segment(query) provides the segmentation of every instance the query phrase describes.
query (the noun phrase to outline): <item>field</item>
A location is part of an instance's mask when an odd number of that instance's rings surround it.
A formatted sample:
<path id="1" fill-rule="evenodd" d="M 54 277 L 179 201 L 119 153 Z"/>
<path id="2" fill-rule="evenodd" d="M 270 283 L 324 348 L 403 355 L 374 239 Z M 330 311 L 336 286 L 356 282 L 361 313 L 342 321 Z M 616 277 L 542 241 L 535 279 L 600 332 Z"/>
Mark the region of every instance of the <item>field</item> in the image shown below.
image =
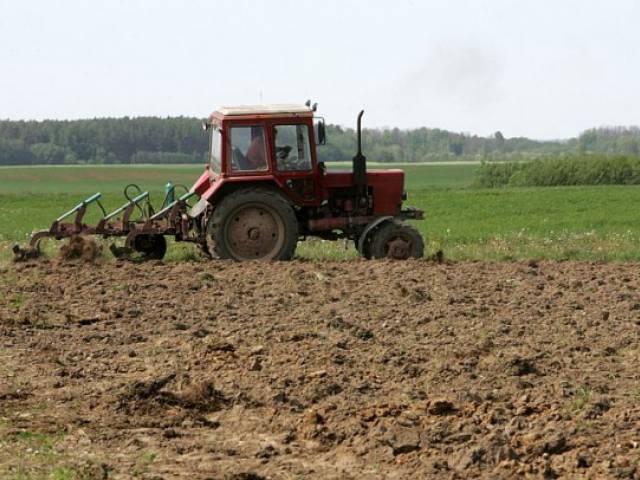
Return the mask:
<path id="1" fill-rule="evenodd" d="M 107 208 L 120 205 L 122 185 L 136 181 L 159 203 L 166 180 L 189 185 L 201 170 L 197 167 L 111 167 L 9 168 L 0 170 L 0 244 L 4 250 L 0 267 L 0 478 L 12 480 L 62 480 L 187 478 L 240 480 L 438 478 L 638 478 L 639 356 L 638 231 L 633 207 L 640 199 L 637 186 L 473 189 L 475 165 L 406 166 L 410 203 L 426 210 L 427 220 L 416 223 L 426 238 L 429 251 L 444 250 L 444 264 L 425 259 L 402 262 L 357 260 L 352 245 L 304 241 L 292 263 L 239 263 L 201 260 L 190 248 L 174 245 L 167 260 L 137 264 L 101 257 L 93 264 L 62 261 L 49 244 L 50 259 L 11 264 L 8 248 L 96 190 L 103 192 Z"/>
<path id="2" fill-rule="evenodd" d="M 436 264 L 417 260 L 403 262 L 367 261 L 298 261 L 270 264 L 217 262 L 150 263 L 139 265 L 123 262 L 94 266 L 48 262 L 11 266 L 0 271 L 0 424 L 0 478 L 12 480 L 130 479 L 221 479 L 238 480 L 438 478 L 638 478 L 638 426 L 640 416 L 638 263 L 518 262 Z"/>
<path id="3" fill-rule="evenodd" d="M 425 210 L 428 218 L 416 224 L 426 238 L 428 252 L 443 250 L 447 259 L 462 260 L 559 259 L 604 260 L 640 260 L 640 238 L 635 207 L 640 201 L 640 187 L 631 186 L 477 189 L 471 188 L 477 164 L 451 165 L 401 165 L 406 172 L 409 203 Z M 125 184 L 133 182 L 150 191 L 155 204 L 161 203 L 163 185 L 168 181 L 189 186 L 201 171 L 201 166 L 91 167 L 52 167 L 0 168 L 0 261 L 8 261 L 11 244 L 17 241 L 24 242 L 33 229 L 47 228 L 52 220 L 87 196 L 97 191 L 102 192 L 105 206 L 115 208 L 123 202 L 122 189 Z M 302 258 L 342 259 L 356 257 L 353 245 L 309 241 L 300 245 L 298 255 Z M 193 257 L 197 254 L 188 247 L 171 248 L 168 260 L 179 260 Z"/>

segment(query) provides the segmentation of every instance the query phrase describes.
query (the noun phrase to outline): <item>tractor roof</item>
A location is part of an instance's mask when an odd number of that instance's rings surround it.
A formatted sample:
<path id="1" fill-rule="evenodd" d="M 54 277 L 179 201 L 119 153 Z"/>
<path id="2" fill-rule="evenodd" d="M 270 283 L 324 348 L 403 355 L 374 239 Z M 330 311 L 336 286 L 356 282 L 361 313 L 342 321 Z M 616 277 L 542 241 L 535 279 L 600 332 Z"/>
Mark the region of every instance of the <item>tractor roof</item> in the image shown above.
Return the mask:
<path id="1" fill-rule="evenodd" d="M 236 116 L 279 115 L 277 116 L 288 115 L 312 114 L 314 113 L 310 107 L 303 104 L 272 104 L 270 105 L 251 105 L 223 106 L 219 107 L 214 114 L 218 114 L 224 116 Z"/>

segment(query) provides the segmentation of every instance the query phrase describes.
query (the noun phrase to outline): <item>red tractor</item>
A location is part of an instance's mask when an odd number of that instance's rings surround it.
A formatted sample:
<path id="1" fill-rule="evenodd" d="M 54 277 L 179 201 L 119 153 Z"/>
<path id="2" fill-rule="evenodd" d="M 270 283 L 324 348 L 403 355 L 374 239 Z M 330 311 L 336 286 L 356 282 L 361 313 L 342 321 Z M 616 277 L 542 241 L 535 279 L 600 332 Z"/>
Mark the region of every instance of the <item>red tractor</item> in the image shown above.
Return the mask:
<path id="1" fill-rule="evenodd" d="M 293 257 L 299 240 L 311 236 L 329 240 L 346 238 L 354 241 L 359 253 L 366 258 L 405 258 L 423 256 L 424 244 L 419 232 L 404 221 L 423 218 L 423 212 L 414 208 L 402 208 L 405 199 L 403 170 L 366 170 L 366 159 L 361 150 L 361 111 L 357 123 L 357 153 L 353 159 L 353 169 L 348 171 L 329 170 L 317 159 L 316 146 L 326 143 L 324 119 L 314 118 L 315 106 L 303 105 L 280 105 L 223 107 L 213 112 L 203 126 L 209 132 L 210 162 L 187 194 L 167 203 L 156 213 L 148 202 L 148 192 L 141 192 L 118 209 L 108 214 L 93 228 L 81 222 L 88 203 L 99 202 L 100 193 L 92 196 L 56 220 L 49 229 L 32 235 L 31 246 L 37 251 L 39 239 L 46 237 L 62 238 L 82 234 L 109 236 L 126 236 L 125 250 L 141 253 L 148 258 L 162 258 L 166 250 L 165 235 L 171 235 L 178 241 L 190 241 L 198 244 L 211 257 L 238 260 L 288 260 Z M 62 219 L 76 213 L 74 223 L 62 223 Z M 199 201 L 190 207 L 186 200 L 199 195 Z M 142 212 L 141 218 L 130 220 L 135 210 Z"/>

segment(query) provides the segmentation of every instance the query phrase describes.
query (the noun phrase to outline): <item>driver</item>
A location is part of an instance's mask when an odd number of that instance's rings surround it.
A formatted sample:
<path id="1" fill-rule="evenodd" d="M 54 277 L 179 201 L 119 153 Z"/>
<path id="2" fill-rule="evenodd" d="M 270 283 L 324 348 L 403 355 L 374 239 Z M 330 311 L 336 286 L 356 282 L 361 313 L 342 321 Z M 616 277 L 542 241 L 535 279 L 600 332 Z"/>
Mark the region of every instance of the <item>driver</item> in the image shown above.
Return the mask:
<path id="1" fill-rule="evenodd" d="M 254 135 L 245 157 L 246 157 L 249 168 L 253 170 L 264 170 L 266 166 L 265 149 L 264 136 L 261 130 L 258 134 Z"/>

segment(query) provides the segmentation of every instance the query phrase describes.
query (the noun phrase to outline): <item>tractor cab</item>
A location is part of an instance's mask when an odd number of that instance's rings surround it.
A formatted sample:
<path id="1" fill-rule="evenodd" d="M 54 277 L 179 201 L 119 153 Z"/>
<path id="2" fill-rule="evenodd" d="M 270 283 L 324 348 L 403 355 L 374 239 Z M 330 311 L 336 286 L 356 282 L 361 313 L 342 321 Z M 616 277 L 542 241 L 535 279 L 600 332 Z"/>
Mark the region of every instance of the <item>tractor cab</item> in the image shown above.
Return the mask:
<path id="1" fill-rule="evenodd" d="M 210 162 L 209 169 L 211 178 L 220 178 L 227 182 L 270 182 L 283 190 L 296 204 L 307 205 L 318 204 L 319 184 L 318 179 L 321 173 L 316 154 L 316 145 L 324 142 L 324 123 L 322 119 L 314 119 L 314 111 L 309 105 L 269 105 L 267 106 L 229 106 L 221 107 L 211 114 L 205 128 L 210 131 Z"/>

